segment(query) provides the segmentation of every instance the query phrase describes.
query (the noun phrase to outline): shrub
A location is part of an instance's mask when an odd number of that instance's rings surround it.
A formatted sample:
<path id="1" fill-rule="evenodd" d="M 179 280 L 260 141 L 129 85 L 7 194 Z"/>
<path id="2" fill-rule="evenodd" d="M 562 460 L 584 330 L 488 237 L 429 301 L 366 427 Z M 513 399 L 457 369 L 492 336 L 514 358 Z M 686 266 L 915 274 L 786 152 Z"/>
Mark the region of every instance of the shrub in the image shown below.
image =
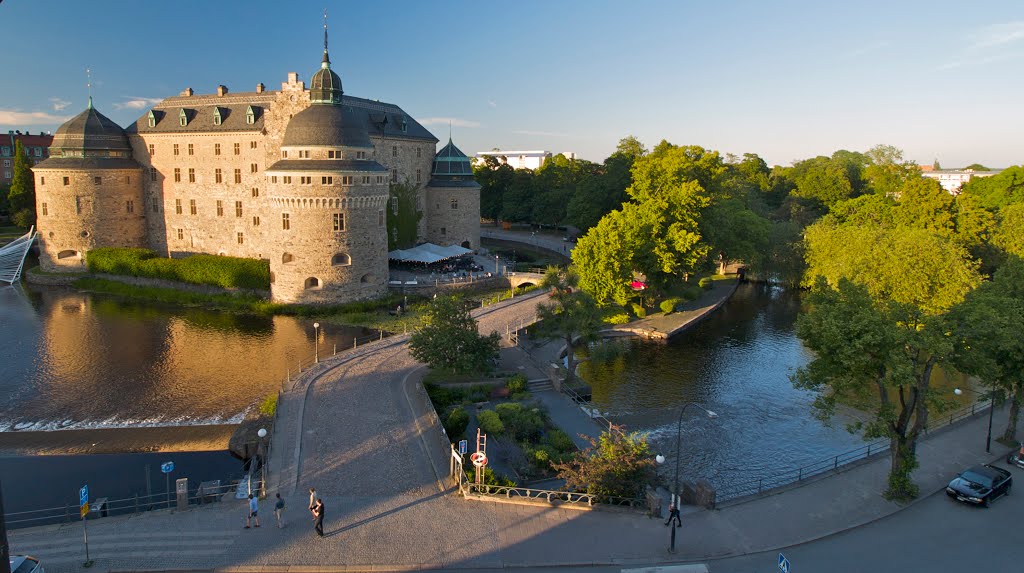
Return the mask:
<path id="1" fill-rule="evenodd" d="M 624 312 L 617 312 L 605 317 L 604 322 L 614 325 L 623 324 L 630 322 L 630 318 L 628 314 Z"/>
<path id="2" fill-rule="evenodd" d="M 660 304 L 660 308 L 664 314 L 669 314 L 675 311 L 677 307 L 683 302 L 681 298 L 675 297 L 663 300 Z"/>
<path id="3" fill-rule="evenodd" d="M 201 254 L 179 259 L 159 258 L 156 253 L 148 249 L 126 248 L 97 248 L 87 252 L 87 264 L 90 271 L 96 272 L 159 279 L 231 288 L 269 289 L 269 263 L 262 260 Z"/>
<path id="4" fill-rule="evenodd" d="M 477 384 L 469 387 L 465 394 L 465 399 L 472 403 L 485 402 L 490 398 L 492 387 L 486 384 Z"/>
<path id="5" fill-rule="evenodd" d="M 259 414 L 270 417 L 275 417 L 278 399 L 278 394 L 270 394 L 262 400 L 259 406 Z"/>
<path id="6" fill-rule="evenodd" d="M 641 305 L 637 303 L 631 303 L 631 307 L 633 312 L 636 317 L 641 318 L 646 318 L 646 309 Z"/>
<path id="7" fill-rule="evenodd" d="M 544 441 L 555 449 L 556 452 L 563 453 L 571 453 L 577 449 L 575 444 L 570 436 L 565 432 L 559 429 L 551 429 L 544 435 Z"/>
<path id="8" fill-rule="evenodd" d="M 446 411 L 451 405 L 461 402 L 462 398 L 462 393 L 448 388 L 429 383 L 424 385 L 430 399 L 434 406 L 435 410 L 439 413 Z"/>
<path id="9" fill-rule="evenodd" d="M 525 375 L 518 373 L 508 379 L 506 383 L 506 387 L 509 391 L 510 394 L 520 393 L 526 391 L 527 387 L 527 379 Z"/>
<path id="10" fill-rule="evenodd" d="M 489 435 L 499 435 L 505 432 L 505 428 L 501 419 L 495 411 L 489 410 L 483 410 L 477 414 L 478 425 L 483 432 Z"/>
<path id="11" fill-rule="evenodd" d="M 539 410 L 532 408 L 527 408 L 517 403 L 498 404 L 495 409 L 504 427 L 515 440 L 530 443 L 536 443 L 539 439 L 544 428 L 544 419 Z"/>
<path id="12" fill-rule="evenodd" d="M 449 414 L 443 426 L 449 438 L 453 439 L 463 435 L 468 425 L 470 417 L 467 411 L 460 407 L 455 407 Z"/>
<path id="13" fill-rule="evenodd" d="M 713 288 L 714 284 L 713 285 L 713 280 L 709 277 L 705 277 L 700 279 L 698 284 L 700 288 L 707 290 Z"/>

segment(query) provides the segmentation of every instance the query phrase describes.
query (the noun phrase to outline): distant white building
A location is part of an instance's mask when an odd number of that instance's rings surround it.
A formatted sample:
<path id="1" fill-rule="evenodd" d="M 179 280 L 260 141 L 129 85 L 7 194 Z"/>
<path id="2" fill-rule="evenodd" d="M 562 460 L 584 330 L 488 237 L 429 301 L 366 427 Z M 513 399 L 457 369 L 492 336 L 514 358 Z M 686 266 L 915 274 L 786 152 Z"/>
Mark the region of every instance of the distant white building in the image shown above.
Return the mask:
<path id="1" fill-rule="evenodd" d="M 484 157 L 494 157 L 498 159 L 499 163 L 508 165 L 516 169 L 536 169 L 540 167 L 549 159 L 553 158 L 553 152 L 541 150 L 525 151 L 508 151 L 496 150 L 498 151 L 480 152 L 476 153 L 472 164 L 477 165 L 484 161 Z M 578 159 L 575 152 L 564 152 L 559 154 L 571 160 Z"/>
<path id="2" fill-rule="evenodd" d="M 976 171 L 972 169 L 956 170 L 942 170 L 922 169 L 922 176 L 937 180 L 943 189 L 954 195 L 959 194 L 962 186 L 974 177 L 989 177 L 997 174 L 1002 170 L 984 171 Z"/>

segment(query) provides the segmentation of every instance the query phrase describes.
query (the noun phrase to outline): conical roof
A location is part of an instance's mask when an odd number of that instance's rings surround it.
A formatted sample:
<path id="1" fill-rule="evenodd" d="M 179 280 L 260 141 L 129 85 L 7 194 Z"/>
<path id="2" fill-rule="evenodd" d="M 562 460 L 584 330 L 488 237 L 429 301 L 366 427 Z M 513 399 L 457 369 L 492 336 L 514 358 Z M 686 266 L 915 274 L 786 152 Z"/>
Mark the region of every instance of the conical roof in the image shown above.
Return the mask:
<path id="1" fill-rule="evenodd" d="M 432 175 L 440 177 L 465 176 L 472 177 L 473 173 L 470 159 L 460 150 L 455 146 L 450 138 L 449 141 L 435 156 L 432 169 Z"/>
<path id="2" fill-rule="evenodd" d="M 132 149 L 125 132 L 121 127 L 92 107 L 91 97 L 88 108 L 62 125 L 56 130 L 51 147 L 51 156 L 60 156 L 64 150 L 71 151 L 73 155 L 82 156 L 107 156 L 110 151 L 130 153 Z"/>

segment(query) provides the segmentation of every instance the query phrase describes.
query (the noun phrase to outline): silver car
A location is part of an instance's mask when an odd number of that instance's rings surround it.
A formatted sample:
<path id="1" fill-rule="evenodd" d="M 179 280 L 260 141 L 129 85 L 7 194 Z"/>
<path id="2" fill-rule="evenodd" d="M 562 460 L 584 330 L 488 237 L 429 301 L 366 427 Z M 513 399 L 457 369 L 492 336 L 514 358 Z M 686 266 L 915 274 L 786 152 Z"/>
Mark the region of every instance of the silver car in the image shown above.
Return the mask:
<path id="1" fill-rule="evenodd" d="M 11 573 L 44 573 L 44 569 L 37 558 L 29 556 L 11 556 L 9 560 L 10 568 Z"/>

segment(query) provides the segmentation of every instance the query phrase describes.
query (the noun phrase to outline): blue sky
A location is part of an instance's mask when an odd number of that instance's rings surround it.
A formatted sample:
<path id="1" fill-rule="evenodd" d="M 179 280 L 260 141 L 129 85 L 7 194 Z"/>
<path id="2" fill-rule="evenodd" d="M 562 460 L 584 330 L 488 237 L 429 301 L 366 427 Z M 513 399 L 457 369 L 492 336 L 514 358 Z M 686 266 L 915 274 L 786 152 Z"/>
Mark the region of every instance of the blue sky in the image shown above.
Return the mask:
<path id="1" fill-rule="evenodd" d="M 259 81 L 276 90 L 292 70 L 307 80 L 319 66 L 323 8 L 328 8 L 333 68 L 341 75 L 346 94 L 397 103 L 444 140 L 451 120 L 456 144 L 469 154 L 494 148 L 574 151 L 586 160 L 603 161 L 623 136 L 635 135 L 650 148 L 664 138 L 675 144 L 694 144 L 728 153 L 756 152 L 773 165 L 844 149 L 863 151 L 880 142 L 904 149 L 906 158 L 953 168 L 976 162 L 999 167 L 1024 163 L 1024 114 L 1019 103 L 1024 89 L 1024 11 L 1019 0 L 962 2 L 901 0 L 844 2 L 780 0 L 663 1 L 355 2 L 333 0 L 249 1 L 0 0 L 0 129 L 51 130 L 86 107 L 86 67 L 92 68 L 95 107 L 124 126 L 161 99 L 188 87 L 207 94 L 223 83 L 233 91 L 252 91 Z"/>

